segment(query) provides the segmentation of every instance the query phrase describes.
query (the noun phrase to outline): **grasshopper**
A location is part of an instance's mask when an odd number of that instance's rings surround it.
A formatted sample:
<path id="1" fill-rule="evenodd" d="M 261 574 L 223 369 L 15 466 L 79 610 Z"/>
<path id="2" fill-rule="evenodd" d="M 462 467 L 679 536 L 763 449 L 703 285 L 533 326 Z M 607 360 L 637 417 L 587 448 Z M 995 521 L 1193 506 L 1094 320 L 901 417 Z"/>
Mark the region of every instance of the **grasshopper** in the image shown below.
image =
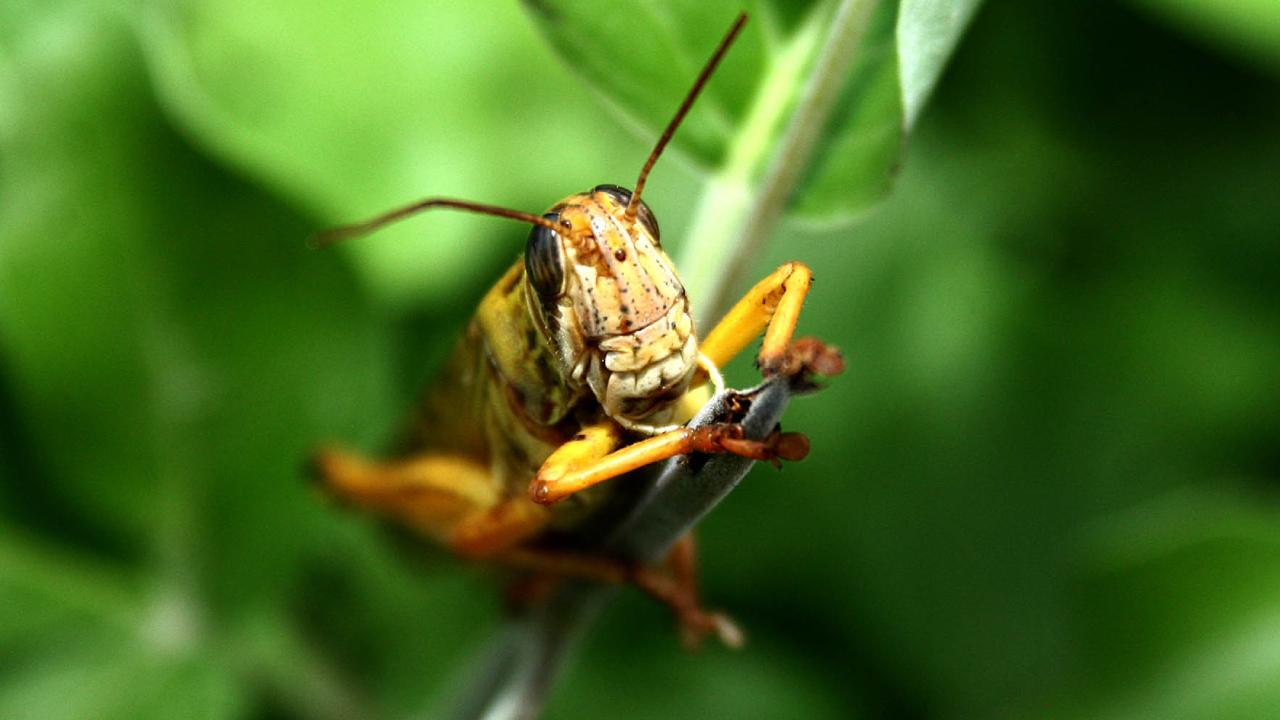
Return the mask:
<path id="1" fill-rule="evenodd" d="M 718 369 L 763 334 L 757 365 L 764 376 L 839 373 L 843 366 L 838 352 L 813 339 L 791 340 L 811 279 L 810 269 L 798 261 L 784 264 L 750 290 L 699 343 L 683 284 L 661 244 L 657 218 L 641 197 L 650 170 L 745 23 L 743 13 L 724 36 L 647 159 L 632 190 L 608 184 L 563 199 L 542 216 L 445 197 L 422 200 L 361 223 L 322 232 L 314 244 L 323 245 L 367 233 L 422 210 L 445 207 L 515 219 L 532 225 L 524 254 L 487 293 L 439 377 L 420 404 L 399 454 L 379 461 L 343 449 L 325 448 L 313 455 L 313 470 L 325 488 L 339 499 L 390 518 L 466 557 L 500 564 L 548 577 L 575 577 L 635 585 L 672 608 L 687 641 L 693 643 L 711 631 L 733 646 L 741 635 L 725 616 L 701 608 L 694 579 L 692 538 L 687 537 L 674 547 L 666 568 L 634 567 L 611 559 L 557 550 L 545 540 L 582 522 L 609 497 L 607 480 L 683 453 L 729 453 L 771 462 L 803 459 L 809 448 L 804 435 L 775 431 L 763 440 L 747 439 L 737 424 L 720 424 L 691 429 L 683 426 L 723 383 Z"/>

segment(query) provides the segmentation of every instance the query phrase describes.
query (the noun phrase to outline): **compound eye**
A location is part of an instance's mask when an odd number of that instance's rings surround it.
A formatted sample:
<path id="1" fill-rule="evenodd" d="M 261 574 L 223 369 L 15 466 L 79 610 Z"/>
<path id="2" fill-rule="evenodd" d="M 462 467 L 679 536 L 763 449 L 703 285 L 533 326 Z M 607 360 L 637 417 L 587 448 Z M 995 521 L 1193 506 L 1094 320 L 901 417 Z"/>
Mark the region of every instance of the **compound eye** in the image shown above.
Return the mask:
<path id="1" fill-rule="evenodd" d="M 555 231 L 540 225 L 533 227 L 528 238 L 525 256 L 525 269 L 527 277 L 540 297 L 550 301 L 562 294 L 564 287 L 564 272 L 562 254 L 558 235 Z M 547 213 L 544 217 L 553 222 L 559 222 L 559 213 Z"/>
<path id="2" fill-rule="evenodd" d="M 656 218 L 645 202 L 641 200 L 637 209 L 637 219 L 650 234 L 656 243 L 660 244 L 660 234 Z M 624 207 L 630 203 L 633 191 L 613 184 L 603 184 L 595 187 L 591 192 L 601 192 L 611 195 L 620 205 Z"/>
<path id="3" fill-rule="evenodd" d="M 591 192 L 594 193 L 598 192 L 607 194 L 613 197 L 620 205 L 625 206 L 629 203 L 632 196 L 632 191 L 613 184 L 601 184 L 593 188 Z"/>

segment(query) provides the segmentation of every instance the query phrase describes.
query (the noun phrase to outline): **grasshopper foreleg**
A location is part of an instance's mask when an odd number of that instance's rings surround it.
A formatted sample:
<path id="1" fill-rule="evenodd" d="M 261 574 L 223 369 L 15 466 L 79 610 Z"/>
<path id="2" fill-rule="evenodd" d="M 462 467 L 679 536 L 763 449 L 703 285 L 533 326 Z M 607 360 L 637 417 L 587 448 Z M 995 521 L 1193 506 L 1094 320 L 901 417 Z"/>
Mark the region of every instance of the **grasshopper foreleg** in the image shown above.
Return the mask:
<path id="1" fill-rule="evenodd" d="M 621 428 L 607 420 L 585 429 L 579 436 L 584 440 L 571 440 L 550 456 L 537 473 L 529 488 L 529 497 L 539 504 L 551 504 L 578 492 L 637 469 L 680 455 L 695 452 L 733 454 L 761 461 L 800 460 L 808 453 L 808 441 L 800 434 L 775 432 L 762 441 L 745 439 L 741 426 L 727 423 L 691 428 L 681 427 L 640 441 L 605 454 L 602 450 L 616 445 L 621 436 Z"/>
<path id="2" fill-rule="evenodd" d="M 812 272 L 801 262 L 790 262 L 781 266 L 754 286 L 724 317 L 701 342 L 701 352 L 715 365 L 722 367 L 756 338 L 763 334 L 763 342 L 757 358 L 757 365 L 766 377 L 812 372 L 822 375 L 835 375 L 843 370 L 843 361 L 838 352 L 815 340 L 807 339 L 792 342 L 802 306 L 812 281 Z"/>

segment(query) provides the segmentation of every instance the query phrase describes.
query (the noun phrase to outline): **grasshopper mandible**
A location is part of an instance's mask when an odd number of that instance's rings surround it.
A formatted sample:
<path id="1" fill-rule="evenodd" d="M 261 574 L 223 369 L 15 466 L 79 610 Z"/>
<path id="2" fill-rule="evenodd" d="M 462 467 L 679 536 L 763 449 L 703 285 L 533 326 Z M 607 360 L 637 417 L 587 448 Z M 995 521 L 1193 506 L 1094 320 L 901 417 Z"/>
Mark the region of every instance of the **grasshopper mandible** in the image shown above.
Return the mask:
<path id="1" fill-rule="evenodd" d="M 691 539 L 682 540 L 673 551 L 666 571 L 552 549 L 541 540 L 580 521 L 599 505 L 609 486 L 585 491 L 622 474 L 683 453 L 731 453 L 772 462 L 803 459 L 809 443 L 802 434 L 776 432 L 761 441 L 745 439 L 739 425 L 723 424 L 691 429 L 682 427 L 710 396 L 710 386 L 724 387 L 718 369 L 763 334 L 758 366 L 766 377 L 804 372 L 832 375 L 843 368 L 839 353 L 814 340 L 791 340 L 812 277 L 809 268 L 797 261 L 783 265 L 749 291 L 699 343 L 682 282 L 662 248 L 656 217 L 640 197 L 650 170 L 745 23 L 743 13 L 721 41 L 650 154 L 632 190 L 606 184 L 563 199 L 542 216 L 454 199 L 429 198 L 363 222 L 317 235 L 318 246 L 367 233 L 417 212 L 442 207 L 512 218 L 532 225 L 524 254 L 487 293 L 440 376 L 419 407 L 401 452 L 391 460 L 373 460 L 339 449 L 323 449 L 313 457 L 313 469 L 328 490 L 341 499 L 396 520 L 466 556 L 543 574 L 632 583 L 671 607 L 690 641 L 714 631 L 728 644 L 736 644 L 739 634 L 724 616 L 703 610 L 697 596 Z"/>

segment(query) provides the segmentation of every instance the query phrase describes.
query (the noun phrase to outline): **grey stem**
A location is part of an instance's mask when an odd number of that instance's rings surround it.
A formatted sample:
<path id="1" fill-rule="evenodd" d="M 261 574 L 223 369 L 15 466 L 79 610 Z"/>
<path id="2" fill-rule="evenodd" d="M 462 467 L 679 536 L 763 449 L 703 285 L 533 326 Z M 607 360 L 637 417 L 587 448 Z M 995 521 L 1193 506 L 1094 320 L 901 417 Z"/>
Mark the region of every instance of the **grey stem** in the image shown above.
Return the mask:
<path id="1" fill-rule="evenodd" d="M 724 254 L 723 264 L 699 301 L 713 312 L 721 312 L 730 305 L 731 294 L 743 281 L 752 261 L 760 257 L 766 243 L 795 191 L 803 173 L 810 165 L 819 140 L 826 128 L 846 77 L 852 65 L 878 0 L 843 0 L 838 6 L 807 82 L 769 161 L 763 176 L 748 205 L 749 211 L 739 227 L 726 221 L 726 225 L 738 228 L 731 251 Z"/>

